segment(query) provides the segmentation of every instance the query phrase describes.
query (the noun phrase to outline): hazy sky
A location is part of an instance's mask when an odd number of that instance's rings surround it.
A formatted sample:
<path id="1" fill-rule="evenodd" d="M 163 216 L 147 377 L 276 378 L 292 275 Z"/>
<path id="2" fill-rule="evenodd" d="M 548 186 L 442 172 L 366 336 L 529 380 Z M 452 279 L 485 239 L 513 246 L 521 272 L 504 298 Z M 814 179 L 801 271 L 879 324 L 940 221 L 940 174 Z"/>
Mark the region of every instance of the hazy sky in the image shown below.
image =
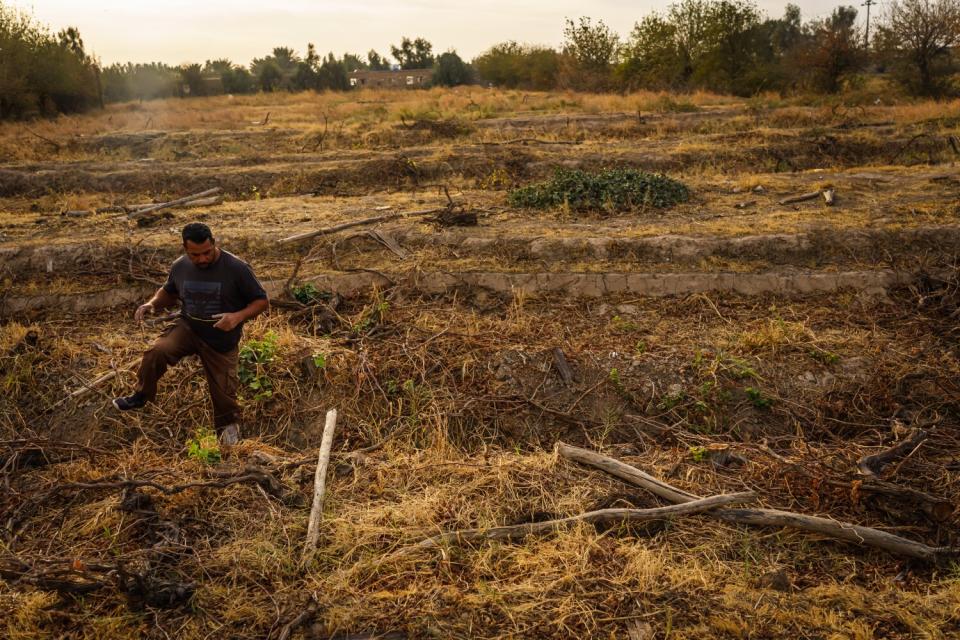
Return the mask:
<path id="1" fill-rule="evenodd" d="M 625 37 L 636 21 L 646 13 L 669 6 L 671 0 L 595 0 L 586 3 L 569 0 L 512 1 L 412 0 L 320 1 L 296 0 L 67 0 L 9 0 L 5 2 L 27 10 L 54 31 L 66 26 L 78 26 L 88 51 L 95 53 L 104 63 L 161 61 L 172 65 L 224 57 L 243 64 L 266 54 L 275 46 L 289 46 L 302 54 L 311 41 L 320 53 L 350 51 L 364 55 L 371 47 L 388 56 L 390 44 L 398 44 L 402 36 L 427 38 L 437 53 L 454 48 L 467 60 L 499 41 L 512 40 L 556 46 L 561 42 L 565 16 L 575 18 L 584 15 L 601 20 Z M 828 14 L 841 1 L 833 0 L 794 1 L 802 7 L 804 20 Z M 761 0 L 756 4 L 768 15 L 781 16 L 787 1 Z M 860 0 L 846 4 L 860 5 Z"/>

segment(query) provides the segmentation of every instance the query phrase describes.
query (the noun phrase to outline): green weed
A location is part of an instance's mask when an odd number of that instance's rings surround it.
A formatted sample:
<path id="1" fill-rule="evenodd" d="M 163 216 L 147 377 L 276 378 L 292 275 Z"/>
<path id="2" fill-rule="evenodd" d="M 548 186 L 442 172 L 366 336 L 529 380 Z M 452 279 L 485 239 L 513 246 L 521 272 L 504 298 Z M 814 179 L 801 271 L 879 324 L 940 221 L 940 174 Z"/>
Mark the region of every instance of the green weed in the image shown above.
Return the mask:
<path id="1" fill-rule="evenodd" d="M 204 464 L 214 464 L 221 461 L 221 454 L 218 441 L 216 434 L 206 428 L 200 428 L 195 433 L 194 437 L 187 442 L 187 452 L 188 458 L 192 459 Z"/>
<path id="2" fill-rule="evenodd" d="M 302 304 L 307 305 L 316 304 L 320 302 L 326 302 L 330 300 L 332 296 L 329 292 L 322 291 L 316 287 L 313 283 L 303 283 L 292 288 L 291 292 L 296 300 Z"/>
<path id="3" fill-rule="evenodd" d="M 814 359 L 824 364 L 831 365 L 835 364 L 840 361 L 840 356 L 838 354 L 817 348 L 813 348 L 809 351 L 809 355 Z"/>
<path id="4" fill-rule="evenodd" d="M 772 406 L 774 400 L 763 395 L 762 391 L 754 387 L 746 387 L 744 390 L 748 398 L 754 406 L 759 409 L 767 409 Z"/>
<path id="5" fill-rule="evenodd" d="M 271 331 L 266 334 L 262 340 L 249 340 L 240 348 L 238 373 L 241 384 L 253 392 L 256 401 L 271 397 L 273 393 L 273 382 L 267 372 L 270 364 L 275 360 L 277 353 L 277 335 Z"/>

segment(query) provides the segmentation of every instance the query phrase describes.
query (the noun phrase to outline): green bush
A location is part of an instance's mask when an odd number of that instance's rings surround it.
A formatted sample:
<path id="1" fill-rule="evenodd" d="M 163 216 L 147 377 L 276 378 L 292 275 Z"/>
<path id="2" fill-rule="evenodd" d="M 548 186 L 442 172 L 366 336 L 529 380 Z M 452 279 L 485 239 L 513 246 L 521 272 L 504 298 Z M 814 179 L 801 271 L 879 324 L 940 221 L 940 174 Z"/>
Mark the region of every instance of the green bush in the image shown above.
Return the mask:
<path id="1" fill-rule="evenodd" d="M 689 190 L 684 184 L 669 178 L 632 169 L 609 169 L 593 174 L 582 171 L 558 168 L 552 180 L 547 182 L 523 187 L 510 192 L 509 199 L 514 206 L 530 208 L 545 208 L 562 207 L 581 212 L 588 211 L 611 213 L 651 207 L 666 208 L 689 199 Z"/>

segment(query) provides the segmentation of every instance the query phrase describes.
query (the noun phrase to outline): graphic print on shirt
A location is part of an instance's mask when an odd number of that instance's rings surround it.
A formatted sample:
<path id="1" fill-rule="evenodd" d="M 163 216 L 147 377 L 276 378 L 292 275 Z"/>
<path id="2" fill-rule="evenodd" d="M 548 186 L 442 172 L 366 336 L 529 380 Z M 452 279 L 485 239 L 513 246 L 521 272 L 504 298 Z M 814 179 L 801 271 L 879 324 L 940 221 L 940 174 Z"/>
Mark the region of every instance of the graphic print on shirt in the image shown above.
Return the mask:
<path id="1" fill-rule="evenodd" d="M 199 319 L 210 319 L 213 315 L 221 313 L 221 282 L 215 282 L 185 280 L 183 286 L 182 298 L 184 311 L 188 316 Z"/>

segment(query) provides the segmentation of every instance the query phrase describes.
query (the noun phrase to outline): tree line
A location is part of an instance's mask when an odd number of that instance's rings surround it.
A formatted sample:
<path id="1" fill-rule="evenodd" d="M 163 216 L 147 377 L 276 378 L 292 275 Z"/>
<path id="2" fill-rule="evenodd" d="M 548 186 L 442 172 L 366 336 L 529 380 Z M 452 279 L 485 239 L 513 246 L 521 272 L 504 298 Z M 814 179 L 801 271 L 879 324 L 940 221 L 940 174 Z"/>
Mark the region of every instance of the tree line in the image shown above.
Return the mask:
<path id="1" fill-rule="evenodd" d="M 746 96 L 769 90 L 784 93 L 837 93 L 866 70 L 886 73 L 912 95 L 934 97 L 955 94 L 956 48 L 960 40 L 960 0 L 891 0 L 887 12 L 874 22 L 871 42 L 858 24 L 858 10 L 852 6 L 838 6 L 829 16 L 804 22 L 798 5 L 788 4 L 781 18 L 765 18 L 751 0 L 681 0 L 661 12 L 650 13 L 635 24 L 626 40 L 601 21 L 594 23 L 589 17 L 566 21 L 563 46 L 559 49 L 509 42 L 497 44 L 473 60 L 473 66 L 481 78 L 498 86 L 532 89 L 568 89 L 594 91 L 631 91 L 641 89 L 687 91 L 700 89 Z"/>
<path id="2" fill-rule="evenodd" d="M 174 67 L 163 63 L 102 65 L 85 51 L 79 32 L 72 27 L 54 34 L 25 13 L 0 5 L 0 119 L 80 111 L 112 101 L 262 92 L 350 89 L 349 73 L 362 70 L 431 69 L 433 85 L 452 86 L 471 83 L 532 90 L 631 91 L 642 89 L 688 91 L 701 89 L 744 96 L 766 91 L 786 93 L 837 93 L 869 71 L 886 73 L 913 95 L 936 97 L 955 94 L 956 51 L 960 34 L 960 0 L 890 0 L 886 12 L 876 19 L 868 42 L 854 6 L 839 6 L 828 16 L 804 21 L 798 6 L 789 4 L 780 18 L 765 17 L 751 0 L 683 0 L 641 18 L 625 39 L 603 22 L 586 17 L 565 21 L 562 45 L 558 48 L 509 41 L 495 44 L 467 64 L 454 50 L 435 55 L 431 43 L 423 38 L 404 38 L 385 56 L 372 49 L 364 56 L 349 53 L 321 56 L 310 43 L 302 56 L 289 47 L 275 47 L 270 54 L 242 66 L 224 58 Z"/>

